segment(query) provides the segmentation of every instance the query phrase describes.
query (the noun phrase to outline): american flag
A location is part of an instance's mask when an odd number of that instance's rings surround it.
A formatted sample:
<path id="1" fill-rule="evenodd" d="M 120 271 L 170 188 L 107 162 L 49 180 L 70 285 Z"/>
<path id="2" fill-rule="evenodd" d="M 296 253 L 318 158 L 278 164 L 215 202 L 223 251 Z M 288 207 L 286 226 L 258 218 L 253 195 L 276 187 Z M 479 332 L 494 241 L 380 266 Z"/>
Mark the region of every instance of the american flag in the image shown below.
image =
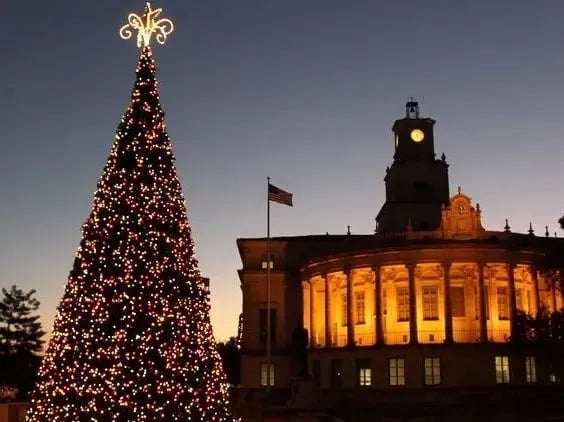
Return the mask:
<path id="1" fill-rule="evenodd" d="M 272 201 L 289 206 L 293 206 L 292 198 L 293 194 L 285 191 L 269 183 L 268 186 L 268 200 Z"/>

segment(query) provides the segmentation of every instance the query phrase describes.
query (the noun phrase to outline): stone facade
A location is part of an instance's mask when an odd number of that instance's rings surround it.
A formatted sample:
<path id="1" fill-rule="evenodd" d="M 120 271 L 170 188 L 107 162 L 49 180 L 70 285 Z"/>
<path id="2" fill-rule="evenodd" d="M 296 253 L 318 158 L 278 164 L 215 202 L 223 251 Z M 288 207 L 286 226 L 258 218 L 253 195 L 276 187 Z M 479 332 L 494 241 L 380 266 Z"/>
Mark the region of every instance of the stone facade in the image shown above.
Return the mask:
<path id="1" fill-rule="evenodd" d="M 489 394 L 498 387 L 540 391 L 553 388 L 559 383 L 546 351 L 534 345 L 516 345 L 511 340 L 515 335 L 514 316 L 520 311 L 534 316 L 540 309 L 557 310 L 564 307 L 563 295 L 549 287 L 538 269 L 547 250 L 561 243 L 561 239 L 514 233 L 507 226 L 505 231 L 487 231 L 481 224 L 481 208 L 460 190 L 449 199 L 446 159 L 434 160 L 433 119 L 421 119 L 408 110 L 406 118 L 395 122 L 396 148 L 394 164 L 386 176 L 386 201 L 377 218 L 379 225 L 375 234 L 280 237 L 270 239 L 271 333 L 270 358 L 266 355 L 267 305 L 267 238 L 238 239 L 237 243 L 243 266 L 239 271 L 243 300 L 241 347 L 242 357 L 242 391 L 289 391 L 296 373 L 291 353 L 292 332 L 299 325 L 309 332 L 308 356 L 310 373 L 320 393 L 320 407 L 344 400 L 349 404 L 362 397 L 367 409 L 370 403 L 401 401 L 403 408 L 426 402 L 440 390 L 441 399 L 434 402 L 438 407 L 478 394 Z M 419 128 L 423 132 L 418 141 L 409 141 L 412 131 Z M 423 179 L 427 185 L 416 199 L 408 197 L 420 187 Z"/>

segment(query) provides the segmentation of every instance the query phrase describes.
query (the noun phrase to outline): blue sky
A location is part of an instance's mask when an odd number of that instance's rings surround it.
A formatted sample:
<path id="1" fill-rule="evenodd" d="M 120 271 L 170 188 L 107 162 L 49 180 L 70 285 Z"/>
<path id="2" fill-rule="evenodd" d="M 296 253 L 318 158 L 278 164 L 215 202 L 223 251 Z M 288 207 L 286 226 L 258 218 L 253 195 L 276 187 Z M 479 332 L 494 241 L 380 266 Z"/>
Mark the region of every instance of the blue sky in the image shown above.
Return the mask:
<path id="1" fill-rule="evenodd" d="M 483 207 L 483 224 L 490 230 L 501 230 L 507 217 L 514 231 L 526 232 L 530 220 L 539 235 L 547 224 L 552 232 L 558 231 L 557 219 L 564 211 L 562 163 L 564 156 L 562 105 L 564 86 L 564 4 L 556 1 L 416 0 L 394 1 L 356 0 L 173 0 L 152 3 L 164 8 L 163 15 L 174 20 L 176 29 L 165 46 L 155 50 L 161 85 L 161 97 L 185 193 L 202 273 L 211 278 L 212 316 L 216 337 L 223 340 L 235 334 L 241 306 L 236 238 L 266 236 L 266 178 L 294 194 L 295 208 L 272 205 L 272 235 L 345 233 L 348 224 L 354 233 L 372 233 L 375 217 L 384 200 L 383 174 L 393 155 L 392 121 L 403 116 L 404 103 L 411 96 L 420 101 L 422 114 L 436 119 L 436 152 L 445 153 L 450 164 L 451 195 L 458 185 Z M 49 329 L 80 239 L 80 227 L 89 214 L 92 196 L 121 117 L 128 104 L 137 56 L 135 43 L 119 39 L 118 31 L 130 11 L 142 11 L 143 1 L 54 1 L 5 0 L 0 18 L 1 89 L 0 138 L 0 288 L 16 283 L 25 289 L 37 289 L 44 323 Z"/>

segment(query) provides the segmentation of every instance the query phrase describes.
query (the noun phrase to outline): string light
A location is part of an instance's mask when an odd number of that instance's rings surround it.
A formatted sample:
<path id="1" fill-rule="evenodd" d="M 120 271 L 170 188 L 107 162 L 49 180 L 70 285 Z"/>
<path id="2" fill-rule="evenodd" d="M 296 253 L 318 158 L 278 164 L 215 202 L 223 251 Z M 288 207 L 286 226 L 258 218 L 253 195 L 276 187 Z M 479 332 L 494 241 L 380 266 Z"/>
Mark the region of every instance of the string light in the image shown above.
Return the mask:
<path id="1" fill-rule="evenodd" d="M 226 380 L 213 335 L 209 315 L 209 295 L 200 276 L 181 186 L 175 167 L 171 141 L 167 133 L 159 97 L 154 61 L 148 39 L 143 34 L 143 46 L 139 58 L 131 102 L 122 119 L 102 175 L 98 182 L 90 216 L 82 227 L 82 237 L 56 317 L 52 337 L 42 362 L 26 421 L 231 421 Z M 147 22 L 159 15 L 148 6 Z"/>

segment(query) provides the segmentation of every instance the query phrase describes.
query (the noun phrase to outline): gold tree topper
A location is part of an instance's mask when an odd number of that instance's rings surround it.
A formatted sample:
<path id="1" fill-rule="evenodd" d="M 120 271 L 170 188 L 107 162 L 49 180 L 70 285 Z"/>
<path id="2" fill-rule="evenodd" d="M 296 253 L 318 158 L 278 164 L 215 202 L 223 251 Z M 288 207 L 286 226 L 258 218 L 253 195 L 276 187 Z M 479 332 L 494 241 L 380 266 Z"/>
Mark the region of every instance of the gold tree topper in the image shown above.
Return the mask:
<path id="1" fill-rule="evenodd" d="M 122 39 L 129 39 L 133 36 L 133 31 L 137 31 L 137 47 L 146 47 L 150 45 L 151 37 L 155 34 L 156 41 L 160 44 L 164 44 L 169 34 L 173 32 L 174 26 L 171 20 L 165 18 L 161 19 L 157 19 L 162 12 L 161 8 L 153 10 L 147 1 L 143 16 L 132 13 L 128 14 L 128 23 L 120 28 L 120 35 Z"/>

